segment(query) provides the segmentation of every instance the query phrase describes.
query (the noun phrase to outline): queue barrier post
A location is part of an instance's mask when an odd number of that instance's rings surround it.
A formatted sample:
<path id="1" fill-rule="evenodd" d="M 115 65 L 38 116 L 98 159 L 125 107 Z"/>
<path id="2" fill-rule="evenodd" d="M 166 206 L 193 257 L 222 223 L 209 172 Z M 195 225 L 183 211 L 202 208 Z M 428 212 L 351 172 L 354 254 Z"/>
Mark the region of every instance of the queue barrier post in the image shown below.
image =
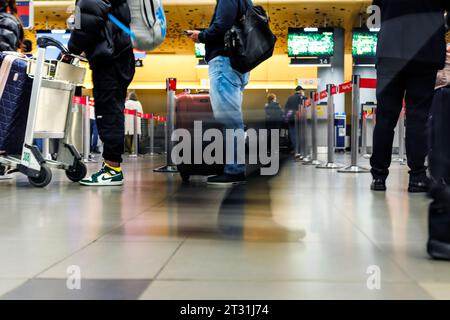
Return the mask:
<path id="1" fill-rule="evenodd" d="M 317 166 L 323 164 L 323 162 L 319 160 L 318 159 L 318 154 L 317 131 L 317 106 L 316 99 L 317 93 L 315 92 L 311 92 L 310 95 L 310 99 L 311 121 L 311 160 L 302 164 L 307 165 L 312 165 Z"/>
<path id="2" fill-rule="evenodd" d="M 371 171 L 369 169 L 362 167 L 358 165 L 358 159 L 360 154 L 359 149 L 359 131 L 361 111 L 360 94 L 360 89 L 361 79 L 360 75 L 353 75 L 352 82 L 352 117 L 351 140 L 351 164 L 344 168 L 339 170 L 338 172 L 343 173 L 368 173 Z"/>
<path id="3" fill-rule="evenodd" d="M 175 129 L 175 109 L 176 97 L 175 95 L 177 82 L 176 78 L 168 78 L 166 82 L 167 92 L 167 120 L 164 124 L 165 128 L 165 138 L 166 160 L 166 165 L 160 168 L 154 169 L 155 172 L 166 173 L 177 173 L 178 171 L 177 166 L 173 163 L 171 155 L 172 155 L 173 143 L 171 138 L 173 133 Z"/>
<path id="4" fill-rule="evenodd" d="M 154 136 L 155 118 L 154 114 L 149 114 L 148 123 L 149 141 L 149 154 L 150 156 L 154 156 L 155 155 L 154 148 Z"/>
<path id="5" fill-rule="evenodd" d="M 310 137 L 310 135 L 308 132 L 308 112 L 309 108 L 305 100 L 304 99 L 301 105 L 302 109 L 302 127 L 301 125 L 302 130 L 301 130 L 303 146 L 303 153 L 304 157 L 302 161 L 304 163 L 302 164 L 307 164 L 311 162 L 312 160 L 311 150 L 311 146 L 309 141 Z"/>
<path id="6" fill-rule="evenodd" d="M 295 153 L 294 157 L 296 161 L 299 161 L 303 159 L 303 156 L 301 152 L 300 129 L 300 111 L 298 111 L 294 113 L 295 119 Z"/>
<path id="7" fill-rule="evenodd" d="M 138 133 L 137 135 L 138 129 L 138 113 L 136 110 L 132 110 L 131 113 L 129 110 L 127 114 L 133 116 L 133 144 L 132 153 L 128 156 L 131 158 L 137 158 L 138 156 Z"/>
<path id="8" fill-rule="evenodd" d="M 366 157 L 368 153 L 368 146 L 367 121 L 368 114 L 367 111 L 363 110 L 362 111 L 362 118 L 361 137 L 361 154 L 364 156 L 362 157 Z"/>
<path id="9" fill-rule="evenodd" d="M 406 114 L 405 112 L 405 108 L 402 108 L 399 119 L 398 124 L 399 129 L 398 130 L 398 140 L 399 146 L 398 157 L 393 159 L 392 161 L 395 162 L 399 163 L 402 165 L 406 165 L 405 146 L 405 118 Z"/>
<path id="10" fill-rule="evenodd" d="M 86 96 L 84 102 L 85 100 L 85 103 L 82 107 L 82 131 L 83 159 L 82 159 L 84 163 L 95 162 L 92 158 L 90 154 L 91 138 L 90 122 L 91 118 L 90 111 L 91 113 L 90 105 L 91 101 L 89 97 L 90 96 Z"/>
<path id="11" fill-rule="evenodd" d="M 335 127 L 335 107 L 334 102 L 333 91 L 334 85 L 328 83 L 327 87 L 328 107 L 327 128 L 328 126 L 327 135 L 328 150 L 327 163 L 323 164 L 317 166 L 318 169 L 339 169 L 344 166 L 335 162 L 335 138 L 336 134 Z"/>

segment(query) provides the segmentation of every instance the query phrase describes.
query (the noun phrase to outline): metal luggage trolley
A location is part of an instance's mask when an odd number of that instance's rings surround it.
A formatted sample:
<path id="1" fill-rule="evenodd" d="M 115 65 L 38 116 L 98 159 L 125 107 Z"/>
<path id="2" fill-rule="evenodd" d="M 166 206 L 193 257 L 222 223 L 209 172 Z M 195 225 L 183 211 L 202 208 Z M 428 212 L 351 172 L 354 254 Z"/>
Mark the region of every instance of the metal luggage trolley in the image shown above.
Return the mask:
<path id="1" fill-rule="evenodd" d="M 68 143 L 67 133 L 72 124 L 71 109 L 76 86 L 83 83 L 86 69 L 78 65 L 82 58 L 69 54 L 62 44 L 48 37 L 43 37 L 38 40 L 38 47 L 37 60 L 28 59 L 29 67 L 29 74 L 33 79 L 32 89 L 23 148 L 20 158 L 12 156 L 0 156 L 0 166 L 4 166 L 3 174 L 19 172 L 27 176 L 30 184 L 36 187 L 45 187 L 51 182 L 52 176 L 51 168 L 65 170 L 67 178 L 76 183 L 81 180 L 87 175 L 87 169 L 79 153 L 75 147 Z M 56 161 L 45 159 L 37 147 L 32 144 L 35 138 L 48 139 L 46 138 L 60 139 L 59 148 Z M 62 60 L 57 62 L 55 69 L 48 74 L 45 70 L 45 57 L 46 47 L 55 46 L 62 51 Z"/>

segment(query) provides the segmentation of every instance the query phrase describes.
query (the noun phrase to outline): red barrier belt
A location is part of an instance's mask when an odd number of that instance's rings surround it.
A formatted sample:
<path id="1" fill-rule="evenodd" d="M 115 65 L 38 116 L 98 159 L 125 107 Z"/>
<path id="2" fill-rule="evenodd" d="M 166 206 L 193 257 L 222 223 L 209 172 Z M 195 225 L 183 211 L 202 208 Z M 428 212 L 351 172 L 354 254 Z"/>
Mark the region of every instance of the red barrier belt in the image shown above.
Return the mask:
<path id="1" fill-rule="evenodd" d="M 343 84 L 339 85 L 339 93 L 342 93 L 351 92 L 353 87 L 352 86 L 352 82 L 350 81 L 351 82 L 347 82 Z"/>
<path id="2" fill-rule="evenodd" d="M 73 99 L 73 104 L 77 104 L 86 105 L 86 97 L 82 96 L 74 96 Z"/>
<path id="3" fill-rule="evenodd" d="M 327 91 L 326 90 L 319 93 L 319 100 L 322 100 L 328 97 Z"/>
<path id="4" fill-rule="evenodd" d="M 124 114 L 129 115 L 136 115 L 136 110 L 124 109 Z"/>
<path id="5" fill-rule="evenodd" d="M 360 81 L 360 88 L 369 89 L 376 89 L 377 84 L 377 80 L 375 79 L 361 78 Z"/>

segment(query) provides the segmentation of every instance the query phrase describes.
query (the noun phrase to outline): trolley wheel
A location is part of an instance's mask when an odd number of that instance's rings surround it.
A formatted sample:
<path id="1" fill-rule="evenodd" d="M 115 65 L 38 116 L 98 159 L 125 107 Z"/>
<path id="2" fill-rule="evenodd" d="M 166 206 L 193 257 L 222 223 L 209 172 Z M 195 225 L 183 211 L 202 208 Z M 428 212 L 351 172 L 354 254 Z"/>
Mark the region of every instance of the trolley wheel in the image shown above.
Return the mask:
<path id="1" fill-rule="evenodd" d="M 182 179 L 183 183 L 189 183 L 190 179 L 190 175 L 186 174 L 180 174 L 180 175 Z"/>
<path id="2" fill-rule="evenodd" d="M 82 162 L 81 161 L 77 161 L 75 165 L 75 166 L 68 170 L 66 170 L 66 174 L 67 178 L 73 182 L 78 182 L 85 178 L 87 174 L 87 169 L 86 165 Z"/>
<path id="3" fill-rule="evenodd" d="M 46 165 L 42 165 L 41 168 L 40 172 L 38 177 L 28 177 L 29 183 L 35 187 L 37 187 L 41 188 L 45 187 L 51 182 L 52 178 L 52 171 Z"/>

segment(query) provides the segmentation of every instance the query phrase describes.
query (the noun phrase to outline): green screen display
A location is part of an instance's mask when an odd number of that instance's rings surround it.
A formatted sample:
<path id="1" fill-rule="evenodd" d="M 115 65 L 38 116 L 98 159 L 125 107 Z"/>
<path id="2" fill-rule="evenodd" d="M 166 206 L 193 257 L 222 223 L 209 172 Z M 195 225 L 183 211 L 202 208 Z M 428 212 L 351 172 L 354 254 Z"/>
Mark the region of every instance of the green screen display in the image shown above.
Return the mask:
<path id="1" fill-rule="evenodd" d="M 376 55 L 378 35 L 377 33 L 368 31 L 354 31 L 353 34 L 352 48 L 352 52 L 354 57 L 375 57 Z"/>
<path id="2" fill-rule="evenodd" d="M 195 54 L 197 58 L 204 58 L 205 56 L 205 44 L 201 43 L 196 43 L 195 46 Z"/>
<path id="3" fill-rule="evenodd" d="M 332 29 L 327 30 L 323 29 L 318 29 L 318 31 L 310 32 L 304 30 L 306 29 L 298 29 L 290 28 L 288 35 L 288 53 L 289 57 L 330 57 L 334 55 L 334 34 Z"/>

